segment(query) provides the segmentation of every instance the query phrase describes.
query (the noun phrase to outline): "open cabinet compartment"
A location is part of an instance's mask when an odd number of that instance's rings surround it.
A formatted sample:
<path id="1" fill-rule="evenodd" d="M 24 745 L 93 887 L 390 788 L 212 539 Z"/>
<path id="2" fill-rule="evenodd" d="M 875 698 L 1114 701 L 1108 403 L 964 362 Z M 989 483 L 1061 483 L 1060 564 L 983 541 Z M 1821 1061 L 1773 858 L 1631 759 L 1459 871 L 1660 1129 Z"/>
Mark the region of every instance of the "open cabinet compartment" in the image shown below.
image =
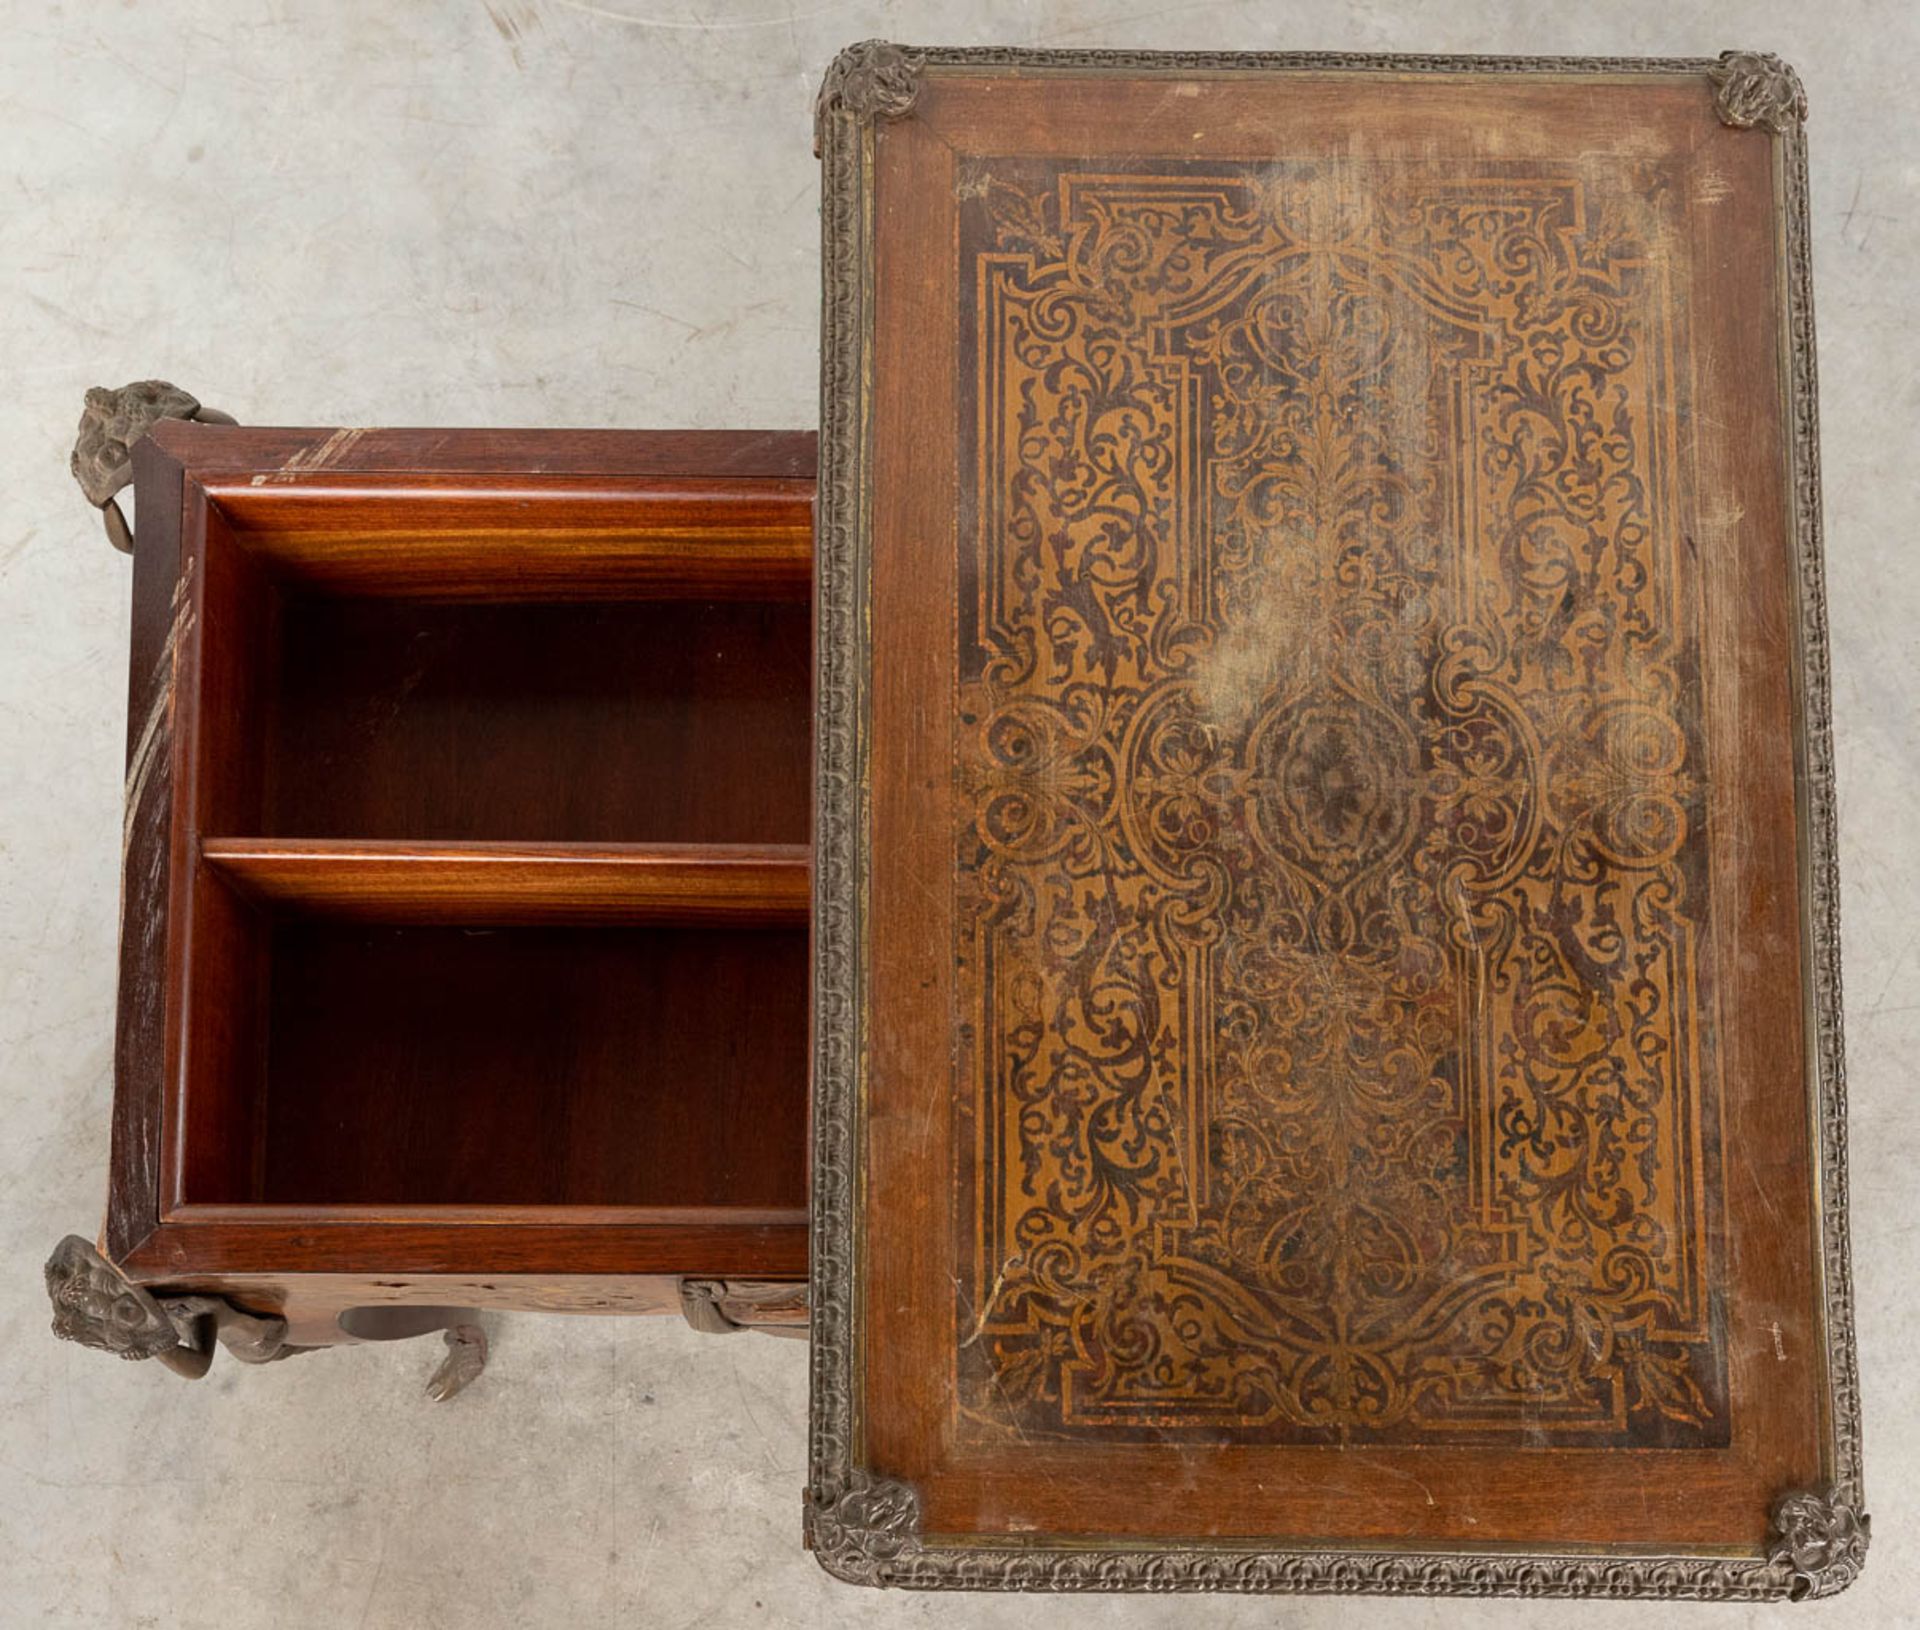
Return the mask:
<path id="1" fill-rule="evenodd" d="M 234 1225 L 307 1225 L 295 1247 L 348 1227 L 372 1267 L 387 1235 L 416 1268 L 428 1224 L 433 1265 L 682 1273 L 803 1272 L 807 1105 L 811 483 L 615 474 L 298 472 L 293 478 L 221 473 L 183 486 L 172 811 L 168 1037 L 157 1219 L 191 1258 L 195 1227 L 235 1266 Z"/>
<path id="2" fill-rule="evenodd" d="M 334 595 L 284 583 L 273 590 L 276 652 L 262 702 L 259 833 L 278 836 L 601 842 L 806 843 L 809 784 L 808 609 L 805 603 L 640 601 L 477 605 Z"/>
<path id="3" fill-rule="evenodd" d="M 182 1194 L 186 1204 L 415 1207 L 559 1206 L 781 1212 L 805 1206 L 806 932 L 803 922 L 716 926 L 653 920 L 646 904 L 603 910 L 591 922 L 515 921 L 521 902 L 505 899 L 452 922 L 410 900 L 344 909 L 323 894 L 265 899 L 248 892 L 247 870 L 208 863 L 196 891 L 200 934 L 190 988 Z"/>
<path id="4" fill-rule="evenodd" d="M 206 519 L 201 740 L 198 761 L 201 834 L 304 838 L 633 843 L 807 843 L 810 734 L 810 610 L 803 582 L 723 560 L 662 578 L 649 530 L 598 539 L 572 579 L 564 517 L 546 523 L 558 536 L 435 535 L 431 571 L 407 548 L 420 524 L 374 551 L 366 538 L 383 517 L 362 515 L 330 554 L 322 517 L 302 524 L 269 497 L 214 509 Z"/>

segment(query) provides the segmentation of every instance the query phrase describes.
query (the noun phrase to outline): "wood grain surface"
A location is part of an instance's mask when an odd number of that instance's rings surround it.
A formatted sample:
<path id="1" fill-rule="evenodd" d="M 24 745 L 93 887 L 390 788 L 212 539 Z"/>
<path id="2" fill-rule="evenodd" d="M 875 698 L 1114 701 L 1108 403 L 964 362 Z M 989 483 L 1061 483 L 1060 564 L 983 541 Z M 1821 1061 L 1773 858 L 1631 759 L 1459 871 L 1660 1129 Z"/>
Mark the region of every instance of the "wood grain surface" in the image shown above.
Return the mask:
<path id="1" fill-rule="evenodd" d="M 860 1463 L 916 1489 L 926 1532 L 970 1540 L 1309 1536 L 1369 1543 L 1762 1546 L 1773 1500 L 1824 1475 L 1825 1334 L 1814 1227 L 1793 672 L 1797 583 L 1786 471 L 1777 145 L 1718 122 L 1705 76 L 1630 80 L 1074 75 L 927 72 L 908 117 L 874 123 L 866 757 L 868 799 L 855 1375 Z"/>

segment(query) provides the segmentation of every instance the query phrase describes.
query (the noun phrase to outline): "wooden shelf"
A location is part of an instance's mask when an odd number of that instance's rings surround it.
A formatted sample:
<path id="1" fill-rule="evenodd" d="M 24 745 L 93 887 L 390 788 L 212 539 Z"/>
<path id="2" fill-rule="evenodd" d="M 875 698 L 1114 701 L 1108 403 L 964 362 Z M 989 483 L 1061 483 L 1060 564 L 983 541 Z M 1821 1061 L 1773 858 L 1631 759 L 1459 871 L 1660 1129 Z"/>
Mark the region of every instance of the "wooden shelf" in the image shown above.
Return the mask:
<path id="1" fill-rule="evenodd" d="M 386 923 L 511 926 L 804 926 L 809 912 L 809 855 L 805 845 L 535 844 L 488 842 L 341 841 L 219 836 L 202 840 L 203 859 L 245 894 L 306 915 Z"/>
<path id="2" fill-rule="evenodd" d="M 810 591 L 812 481 L 765 481 L 748 485 L 723 479 L 604 477 L 590 483 L 528 476 L 452 479 L 332 476 L 294 468 L 267 479 L 208 483 L 207 496 L 235 537 L 281 578 L 329 593 L 485 601 L 581 600 L 679 597 L 806 600 Z"/>

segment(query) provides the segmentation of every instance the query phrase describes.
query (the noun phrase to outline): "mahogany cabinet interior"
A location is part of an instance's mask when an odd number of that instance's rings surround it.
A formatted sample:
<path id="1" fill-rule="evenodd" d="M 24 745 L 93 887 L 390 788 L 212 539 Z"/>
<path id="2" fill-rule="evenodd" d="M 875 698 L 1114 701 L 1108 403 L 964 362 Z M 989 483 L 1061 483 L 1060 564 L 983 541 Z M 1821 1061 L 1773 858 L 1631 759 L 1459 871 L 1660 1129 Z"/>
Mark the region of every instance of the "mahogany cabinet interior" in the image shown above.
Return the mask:
<path id="1" fill-rule="evenodd" d="M 280 431 L 170 421 L 135 449 L 137 541 L 116 1111 L 105 1254 L 131 1282 L 165 1294 L 203 1293 L 286 1319 L 295 1346 L 355 1334 L 355 1309 L 385 1304 L 649 1309 L 679 1306 L 677 1281 L 798 1281 L 806 1272 L 811 434 Z"/>

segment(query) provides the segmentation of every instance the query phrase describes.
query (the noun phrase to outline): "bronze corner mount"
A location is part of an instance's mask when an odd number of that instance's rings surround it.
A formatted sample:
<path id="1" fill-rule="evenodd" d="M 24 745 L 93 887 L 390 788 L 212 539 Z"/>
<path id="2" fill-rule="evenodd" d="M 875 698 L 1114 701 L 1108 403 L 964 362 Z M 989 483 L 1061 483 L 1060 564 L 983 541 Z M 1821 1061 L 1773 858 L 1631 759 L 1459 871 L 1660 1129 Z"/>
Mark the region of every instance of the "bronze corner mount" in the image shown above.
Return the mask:
<path id="1" fill-rule="evenodd" d="M 107 535 L 115 550 L 131 555 L 135 539 L 115 498 L 133 479 L 132 447 L 164 418 L 233 425 L 233 417 L 203 404 L 187 392 L 164 380 L 138 380 L 118 388 L 94 387 L 86 391 L 76 442 L 70 460 L 70 470 L 88 502 L 102 512 Z"/>
<path id="2" fill-rule="evenodd" d="M 155 1295 L 128 1278 L 89 1242 L 72 1234 L 61 1240 L 45 1265 L 45 1281 L 53 1312 L 52 1329 L 57 1337 L 134 1362 L 158 1358 L 166 1368 L 191 1380 L 207 1373 L 216 1341 L 243 1363 L 267 1363 L 304 1350 L 286 1345 L 287 1323 L 278 1317 L 250 1315 L 218 1297 L 194 1295 Z"/>
<path id="3" fill-rule="evenodd" d="M 853 1470 L 839 1488 L 809 1489 L 805 1497 L 805 1541 L 829 1572 L 847 1582 L 883 1585 L 897 1582 L 893 1563 L 920 1550 L 921 1515 L 918 1494 L 909 1483 Z"/>
<path id="4" fill-rule="evenodd" d="M 881 40 L 866 40 L 845 48 L 828 68 L 815 101 L 815 158 L 823 154 L 826 123 L 835 111 L 845 111 L 857 121 L 876 116 L 899 117 L 909 112 L 918 95 L 923 56 Z"/>
<path id="5" fill-rule="evenodd" d="M 1804 125 L 1808 110 L 1805 90 L 1795 70 L 1776 54 L 1757 52 L 1726 51 L 1707 71 L 1714 88 L 1716 110 L 1722 123 L 1739 129 L 1757 128 L 1787 136 Z"/>
<path id="6" fill-rule="evenodd" d="M 1839 1488 L 1790 1492 L 1776 1502 L 1772 1515 L 1773 1541 L 1767 1554 L 1770 1564 L 1791 1569 L 1790 1599 L 1797 1601 L 1831 1596 L 1847 1588 L 1861 1572 L 1870 1538 L 1871 1518 Z"/>
<path id="7" fill-rule="evenodd" d="M 808 1287 L 804 1282 L 692 1279 L 682 1279 L 679 1288 L 682 1314 L 689 1327 L 703 1334 L 730 1334 L 745 1330 L 804 1340 L 808 1337 Z"/>

